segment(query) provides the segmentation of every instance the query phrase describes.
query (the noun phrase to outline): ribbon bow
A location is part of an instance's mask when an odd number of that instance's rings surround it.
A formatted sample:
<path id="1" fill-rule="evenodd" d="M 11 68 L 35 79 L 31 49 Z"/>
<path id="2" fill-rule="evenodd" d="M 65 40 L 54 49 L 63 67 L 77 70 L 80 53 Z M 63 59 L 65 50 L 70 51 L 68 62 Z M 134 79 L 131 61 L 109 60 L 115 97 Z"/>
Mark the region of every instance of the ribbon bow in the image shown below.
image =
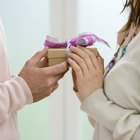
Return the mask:
<path id="1" fill-rule="evenodd" d="M 91 46 L 92 45 L 97 41 L 102 43 L 109 47 L 110 47 L 108 43 L 103 39 L 94 34 L 88 33 L 84 33 L 79 35 L 78 36 L 73 38 L 69 40 L 62 40 L 58 38 L 50 37 L 52 36 L 47 36 L 45 42 L 44 41 L 44 46 L 48 46 L 50 48 L 69 48 L 70 46 L 74 46 L 76 47 L 78 45 L 85 47 Z"/>

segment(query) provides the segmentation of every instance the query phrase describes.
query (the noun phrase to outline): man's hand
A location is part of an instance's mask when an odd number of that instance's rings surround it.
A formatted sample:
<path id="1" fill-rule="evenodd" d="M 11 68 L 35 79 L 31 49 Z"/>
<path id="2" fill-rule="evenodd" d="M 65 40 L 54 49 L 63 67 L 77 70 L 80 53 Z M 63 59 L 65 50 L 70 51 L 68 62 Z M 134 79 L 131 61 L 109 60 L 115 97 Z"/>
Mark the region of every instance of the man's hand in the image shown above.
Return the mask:
<path id="1" fill-rule="evenodd" d="M 48 49 L 49 48 L 44 48 L 43 50 L 36 53 L 32 58 L 27 61 L 19 74 L 19 76 L 23 78 L 27 83 L 31 90 L 33 98 L 33 101 L 36 102 L 50 95 L 58 86 L 58 80 L 62 78 L 68 69 L 67 64 L 67 62 L 64 62 L 60 64 L 50 67 L 46 67 L 47 65 L 47 59 L 45 63 L 45 60 L 47 55 Z"/>

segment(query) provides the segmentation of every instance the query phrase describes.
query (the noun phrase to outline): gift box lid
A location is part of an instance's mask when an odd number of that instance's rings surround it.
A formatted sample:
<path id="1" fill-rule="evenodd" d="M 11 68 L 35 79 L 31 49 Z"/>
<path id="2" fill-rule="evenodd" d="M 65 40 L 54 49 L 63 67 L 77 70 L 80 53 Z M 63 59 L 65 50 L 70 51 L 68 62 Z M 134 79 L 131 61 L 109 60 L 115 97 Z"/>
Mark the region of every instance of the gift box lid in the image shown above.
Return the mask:
<path id="1" fill-rule="evenodd" d="M 67 55 L 66 48 L 49 48 L 48 51 L 48 59 L 59 58 L 63 58 L 67 57 Z M 96 48 L 92 47 L 88 48 L 88 49 L 95 53 L 96 56 L 98 56 L 98 52 Z"/>

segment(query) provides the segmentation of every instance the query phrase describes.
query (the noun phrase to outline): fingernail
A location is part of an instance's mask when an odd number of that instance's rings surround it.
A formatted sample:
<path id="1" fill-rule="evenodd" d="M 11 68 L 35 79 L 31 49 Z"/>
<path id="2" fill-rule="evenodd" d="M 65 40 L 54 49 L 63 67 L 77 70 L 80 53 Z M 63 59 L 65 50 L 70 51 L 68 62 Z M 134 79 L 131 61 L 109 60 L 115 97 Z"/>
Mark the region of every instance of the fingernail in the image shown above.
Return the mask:
<path id="1" fill-rule="evenodd" d="M 75 49 L 75 46 L 71 46 L 70 49 L 71 50 Z"/>

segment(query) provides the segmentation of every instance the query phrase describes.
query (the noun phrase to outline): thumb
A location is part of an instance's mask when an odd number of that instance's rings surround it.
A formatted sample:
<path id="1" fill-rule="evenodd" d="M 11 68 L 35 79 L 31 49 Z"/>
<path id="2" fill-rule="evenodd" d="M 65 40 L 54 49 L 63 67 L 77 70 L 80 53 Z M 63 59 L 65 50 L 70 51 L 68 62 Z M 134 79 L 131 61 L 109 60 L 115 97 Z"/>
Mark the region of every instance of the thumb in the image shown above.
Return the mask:
<path id="1" fill-rule="evenodd" d="M 32 63 L 35 64 L 39 63 L 40 62 L 42 58 L 46 57 L 48 52 L 48 48 L 46 46 L 43 50 L 39 51 L 32 56 L 31 59 Z"/>

